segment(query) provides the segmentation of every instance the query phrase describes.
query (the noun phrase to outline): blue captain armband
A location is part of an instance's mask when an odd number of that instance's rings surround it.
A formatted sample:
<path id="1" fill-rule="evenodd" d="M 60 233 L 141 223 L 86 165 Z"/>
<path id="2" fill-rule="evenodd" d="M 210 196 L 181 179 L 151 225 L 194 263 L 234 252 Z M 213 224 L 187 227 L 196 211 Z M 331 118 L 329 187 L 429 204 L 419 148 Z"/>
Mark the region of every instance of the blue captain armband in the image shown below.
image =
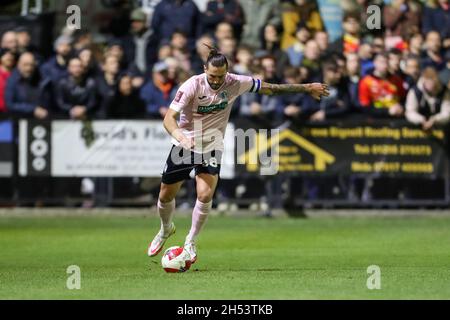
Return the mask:
<path id="1" fill-rule="evenodd" d="M 251 93 L 258 93 L 261 88 L 261 85 L 262 83 L 260 79 L 251 79 L 253 80 L 253 84 L 250 90 L 248 91 Z"/>

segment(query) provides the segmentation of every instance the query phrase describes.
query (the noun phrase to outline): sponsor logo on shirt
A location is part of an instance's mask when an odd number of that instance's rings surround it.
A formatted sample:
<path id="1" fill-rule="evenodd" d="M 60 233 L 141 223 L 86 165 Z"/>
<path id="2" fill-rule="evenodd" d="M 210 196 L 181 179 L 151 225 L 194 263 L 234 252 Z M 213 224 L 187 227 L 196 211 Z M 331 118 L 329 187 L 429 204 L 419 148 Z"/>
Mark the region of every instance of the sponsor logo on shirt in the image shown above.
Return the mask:
<path id="1" fill-rule="evenodd" d="M 207 106 L 198 106 L 198 113 L 203 113 L 201 114 L 210 113 L 216 111 L 224 110 L 227 107 L 228 103 L 227 101 L 216 104 L 215 104 Z"/>
<path id="2" fill-rule="evenodd" d="M 198 106 L 198 110 L 197 112 L 202 114 L 209 113 L 216 111 L 220 111 L 226 109 L 226 108 L 228 105 L 228 94 L 225 90 L 224 92 L 221 92 L 219 96 L 223 101 L 218 104 L 214 104 L 206 106 Z"/>

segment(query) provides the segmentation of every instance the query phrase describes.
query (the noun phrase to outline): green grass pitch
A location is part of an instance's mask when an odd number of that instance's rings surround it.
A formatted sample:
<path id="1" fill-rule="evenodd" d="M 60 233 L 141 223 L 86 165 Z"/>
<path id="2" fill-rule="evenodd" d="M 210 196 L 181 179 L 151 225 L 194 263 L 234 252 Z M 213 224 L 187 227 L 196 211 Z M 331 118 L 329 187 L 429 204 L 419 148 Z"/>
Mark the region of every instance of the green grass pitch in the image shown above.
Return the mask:
<path id="1" fill-rule="evenodd" d="M 181 274 L 165 274 L 160 265 L 160 255 L 153 259 L 146 256 L 147 245 L 159 227 L 159 219 L 144 217 L 49 217 L 43 218 L 0 218 L 0 299 L 271 299 L 450 299 L 450 218 L 348 218 L 288 219 L 211 217 L 198 240 L 199 260 L 188 272 Z M 176 216 L 177 232 L 164 246 L 182 245 L 190 224 L 190 219 Z M 81 268 L 81 290 L 66 289 L 67 269 L 72 264 Z M 366 285 L 368 277 L 367 268 L 371 265 L 378 265 L 381 271 L 381 290 L 369 290 Z"/>

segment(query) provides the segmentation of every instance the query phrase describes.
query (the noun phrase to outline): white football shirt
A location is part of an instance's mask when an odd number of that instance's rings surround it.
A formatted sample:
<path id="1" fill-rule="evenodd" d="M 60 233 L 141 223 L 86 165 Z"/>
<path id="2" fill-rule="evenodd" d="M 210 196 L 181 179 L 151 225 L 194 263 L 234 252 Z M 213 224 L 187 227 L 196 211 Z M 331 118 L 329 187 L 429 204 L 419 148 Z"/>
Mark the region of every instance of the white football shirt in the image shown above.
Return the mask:
<path id="1" fill-rule="evenodd" d="M 233 104 L 238 96 L 247 92 L 257 93 L 261 87 L 261 80 L 247 76 L 228 73 L 222 86 L 217 90 L 212 89 L 207 80 L 207 76 L 204 72 L 203 74 L 194 76 L 187 80 L 179 89 L 173 102 L 171 103 L 170 108 L 180 113 L 179 127 L 188 138 L 194 138 L 196 146 L 193 151 L 197 153 L 205 153 L 214 150 L 218 150 L 223 152 L 224 147 L 223 142 L 225 132 Z M 178 146 L 180 143 L 173 138 L 172 143 Z"/>

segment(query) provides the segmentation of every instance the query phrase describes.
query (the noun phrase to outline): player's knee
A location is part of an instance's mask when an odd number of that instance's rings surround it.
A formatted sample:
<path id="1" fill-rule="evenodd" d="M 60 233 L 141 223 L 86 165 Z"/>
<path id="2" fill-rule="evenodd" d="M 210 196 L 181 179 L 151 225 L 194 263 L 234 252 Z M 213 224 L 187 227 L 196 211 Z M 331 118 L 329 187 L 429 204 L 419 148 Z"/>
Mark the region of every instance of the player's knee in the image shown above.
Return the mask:
<path id="1" fill-rule="evenodd" d="M 177 194 L 170 189 L 170 188 L 163 186 L 161 186 L 159 197 L 160 202 L 164 203 L 168 203 L 172 201 L 175 197 L 176 195 Z"/>
<path id="2" fill-rule="evenodd" d="M 166 204 L 166 203 L 170 203 L 175 197 L 171 196 L 173 197 L 162 195 L 160 193 L 159 200 L 160 202 Z"/>
<path id="3" fill-rule="evenodd" d="M 203 203 L 208 203 L 212 201 L 213 195 L 211 191 L 207 190 L 206 191 L 198 192 L 197 197 L 198 200 Z"/>

